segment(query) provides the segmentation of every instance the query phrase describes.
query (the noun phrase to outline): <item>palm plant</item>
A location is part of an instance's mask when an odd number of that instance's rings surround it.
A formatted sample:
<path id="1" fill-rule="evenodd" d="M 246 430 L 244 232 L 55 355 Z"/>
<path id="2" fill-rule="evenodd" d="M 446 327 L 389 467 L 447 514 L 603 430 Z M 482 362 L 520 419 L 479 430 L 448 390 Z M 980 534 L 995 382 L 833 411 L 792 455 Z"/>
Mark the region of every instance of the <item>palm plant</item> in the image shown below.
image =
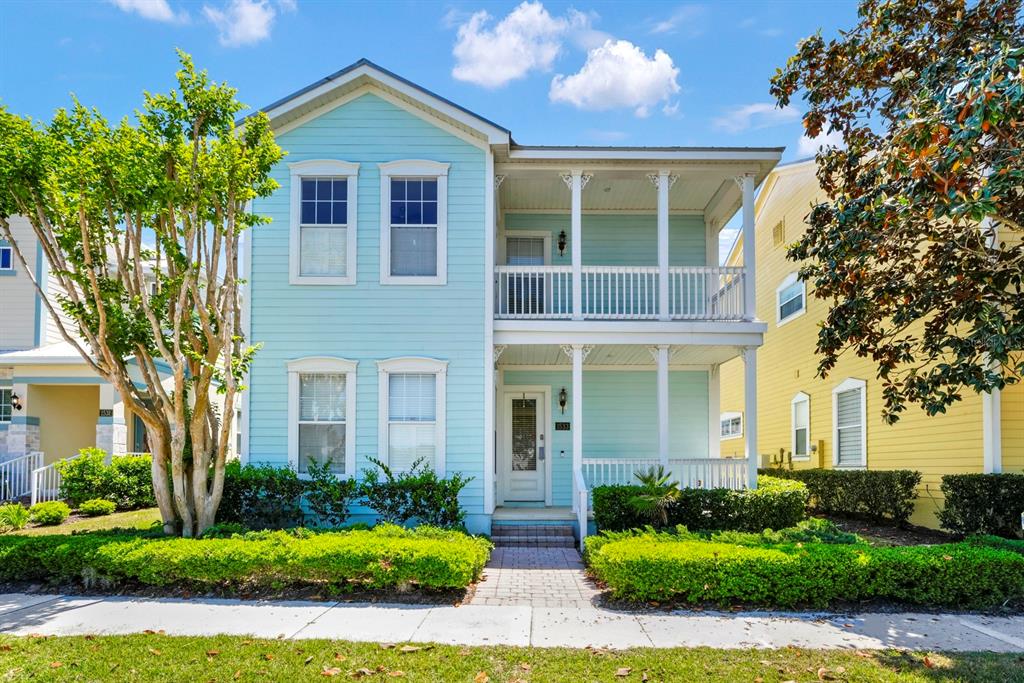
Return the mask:
<path id="1" fill-rule="evenodd" d="M 668 525 L 668 508 L 681 497 L 679 482 L 671 480 L 671 473 L 666 473 L 663 465 L 649 467 L 646 471 L 637 470 L 634 475 L 639 482 L 641 491 L 629 499 L 628 504 L 639 515 L 649 518 L 655 527 L 662 527 Z"/>

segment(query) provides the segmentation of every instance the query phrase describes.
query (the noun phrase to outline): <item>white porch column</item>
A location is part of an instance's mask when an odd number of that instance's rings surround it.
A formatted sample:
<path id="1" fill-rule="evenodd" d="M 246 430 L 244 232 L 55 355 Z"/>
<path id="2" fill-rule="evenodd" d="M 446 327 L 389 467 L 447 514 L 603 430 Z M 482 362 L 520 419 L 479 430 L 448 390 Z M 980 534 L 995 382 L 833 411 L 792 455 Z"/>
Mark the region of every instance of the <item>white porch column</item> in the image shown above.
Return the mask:
<path id="1" fill-rule="evenodd" d="M 757 482 L 757 470 L 759 463 L 759 458 L 757 434 L 757 383 L 756 348 L 747 348 L 743 350 L 744 370 L 744 413 L 743 418 L 744 426 L 745 454 L 748 459 L 748 488 L 756 488 Z"/>
<path id="2" fill-rule="evenodd" d="M 592 345 L 562 345 L 562 351 L 572 360 L 572 390 L 571 421 L 572 443 L 573 493 L 573 509 L 576 510 L 578 494 L 575 473 L 581 471 L 583 455 L 583 362 L 593 348 Z"/>
<path id="3" fill-rule="evenodd" d="M 1002 473 L 1001 435 L 1002 431 L 1001 418 L 1001 391 L 995 388 L 991 393 L 985 393 L 981 394 L 983 412 L 983 473 Z"/>
<path id="4" fill-rule="evenodd" d="M 112 385 L 105 383 L 99 385 L 99 412 L 96 425 L 96 447 L 104 450 L 109 457 L 115 455 L 123 455 L 127 450 L 127 427 L 125 417 L 124 404 L 119 394 Z"/>
<path id="5" fill-rule="evenodd" d="M 743 257 L 745 272 L 744 284 L 745 320 L 754 320 L 756 316 L 756 290 L 755 286 L 756 246 L 754 198 L 754 175 L 749 173 L 742 176 L 739 180 L 742 190 L 742 223 L 743 245 Z"/>
<path id="6" fill-rule="evenodd" d="M 669 171 L 663 169 L 658 172 L 656 183 L 658 196 L 657 203 L 658 267 L 659 267 L 658 312 L 659 320 L 670 320 L 669 294 L 669 191 L 671 184 Z"/>
<path id="7" fill-rule="evenodd" d="M 572 289 L 572 318 L 577 321 L 582 319 L 582 217 L 582 191 L 584 182 L 582 171 L 578 169 L 573 169 L 569 177 L 569 182 L 571 193 L 571 245 Z"/>
<path id="8" fill-rule="evenodd" d="M 657 391 L 659 459 L 662 466 L 668 469 L 669 453 L 669 354 L 670 347 L 666 345 L 658 345 L 656 349 L 657 365 Z"/>
<path id="9" fill-rule="evenodd" d="M 709 367 L 708 376 L 708 458 L 721 458 L 721 429 L 720 380 L 719 365 L 715 364 Z"/>

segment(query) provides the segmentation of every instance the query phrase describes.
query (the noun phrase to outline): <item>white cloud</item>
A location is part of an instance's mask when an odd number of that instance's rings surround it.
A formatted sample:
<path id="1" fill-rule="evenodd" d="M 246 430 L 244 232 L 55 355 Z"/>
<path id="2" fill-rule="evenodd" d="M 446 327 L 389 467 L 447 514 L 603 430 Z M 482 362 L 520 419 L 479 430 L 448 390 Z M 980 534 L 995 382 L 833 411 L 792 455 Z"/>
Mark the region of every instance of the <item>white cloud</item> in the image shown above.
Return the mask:
<path id="1" fill-rule="evenodd" d="M 767 103 L 751 103 L 753 104 L 742 105 L 715 119 L 712 123 L 715 129 L 735 134 L 750 130 L 757 130 L 787 123 L 797 120 L 801 117 L 801 112 L 791 105 L 780 108 L 773 104 Z"/>
<path id="2" fill-rule="evenodd" d="M 668 18 L 649 21 L 652 25 L 649 32 L 653 34 L 673 34 L 681 31 L 691 38 L 697 36 L 705 32 L 707 11 L 703 5 L 684 5 L 677 8 Z"/>
<path id="3" fill-rule="evenodd" d="M 740 232 L 740 228 L 725 226 L 719 233 L 719 252 L 720 260 L 723 264 L 728 256 Z"/>
<path id="4" fill-rule="evenodd" d="M 623 107 L 633 108 L 636 115 L 643 118 L 649 115 L 651 106 L 663 103 L 671 110 L 670 98 L 681 90 L 677 80 L 679 72 L 669 55 L 660 49 L 650 58 L 638 47 L 625 40 L 608 40 L 601 46 L 589 51 L 586 62 L 579 72 L 567 76 L 559 74 L 552 81 L 548 97 L 554 102 L 567 102 L 581 109 L 606 110 Z"/>
<path id="5" fill-rule="evenodd" d="M 297 8 L 296 0 L 277 0 L 276 7 L 267 0 L 230 0 L 221 10 L 204 4 L 203 14 L 218 29 L 221 46 L 236 47 L 257 43 L 269 37 L 279 8 L 283 13 L 293 11 Z"/>
<path id="6" fill-rule="evenodd" d="M 822 146 L 828 146 L 844 148 L 845 144 L 840 131 L 831 131 L 827 133 L 823 132 L 813 139 L 805 135 L 800 138 L 797 144 L 797 153 L 800 158 L 814 156 Z"/>
<path id="7" fill-rule="evenodd" d="M 457 60 L 452 72 L 454 78 L 490 88 L 501 87 L 514 80 L 525 77 L 531 70 L 548 71 L 561 50 L 563 37 L 572 29 L 589 30 L 589 17 L 573 10 L 564 17 L 553 17 L 540 2 L 524 1 L 491 28 L 492 15 L 483 10 L 476 12 L 458 28 L 457 40 L 452 52 Z"/>
<path id="8" fill-rule="evenodd" d="M 114 5 L 124 12 L 136 14 L 145 19 L 163 22 L 170 22 L 183 21 L 187 19 L 187 13 L 176 14 L 170 6 L 167 0 L 108 0 Z"/>

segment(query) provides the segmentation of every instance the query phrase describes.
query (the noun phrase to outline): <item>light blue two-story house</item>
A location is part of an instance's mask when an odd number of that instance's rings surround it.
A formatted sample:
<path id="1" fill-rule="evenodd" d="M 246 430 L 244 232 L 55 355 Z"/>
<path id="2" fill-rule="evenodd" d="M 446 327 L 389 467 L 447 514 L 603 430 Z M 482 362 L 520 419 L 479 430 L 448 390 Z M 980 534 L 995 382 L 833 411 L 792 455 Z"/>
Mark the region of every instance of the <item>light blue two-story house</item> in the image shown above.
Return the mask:
<path id="1" fill-rule="evenodd" d="M 756 353 L 766 326 L 754 318 L 754 189 L 781 157 L 781 148 L 587 147 L 522 146 L 513 141 L 510 131 L 364 59 L 265 108 L 287 157 L 273 170 L 281 188 L 253 208 L 273 220 L 245 237 L 248 338 L 264 345 L 253 363 L 240 419 L 242 460 L 292 466 L 304 473 L 309 462 L 330 459 L 339 475 L 358 475 L 376 457 L 398 470 L 423 457 L 436 471 L 473 476 L 462 497 L 470 531 L 489 532 L 493 522 L 567 520 L 586 533 L 587 491 L 596 484 L 629 480 L 637 468 L 663 462 L 685 486 L 755 486 L 757 458 L 720 459 L 718 365 L 738 355 L 746 359 L 746 455 L 756 455 Z M 746 268 L 719 267 L 718 232 L 737 211 L 742 211 Z"/>

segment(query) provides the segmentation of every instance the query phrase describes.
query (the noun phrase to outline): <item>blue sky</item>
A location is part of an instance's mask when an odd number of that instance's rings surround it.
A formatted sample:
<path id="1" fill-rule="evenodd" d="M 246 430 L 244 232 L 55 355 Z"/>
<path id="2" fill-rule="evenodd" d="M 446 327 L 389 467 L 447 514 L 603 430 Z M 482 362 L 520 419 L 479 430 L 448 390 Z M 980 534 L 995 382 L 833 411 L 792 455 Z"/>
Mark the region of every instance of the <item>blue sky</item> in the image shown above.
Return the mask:
<path id="1" fill-rule="evenodd" d="M 141 91 L 169 89 L 176 66 L 175 46 L 192 53 L 198 65 L 238 88 L 241 101 L 257 107 L 271 102 L 364 56 L 510 129 L 521 144 L 622 145 L 785 145 L 787 160 L 805 156 L 813 145 L 801 140 L 800 104 L 782 112 L 771 107 L 767 80 L 791 53 L 797 41 L 820 28 L 828 35 L 855 22 L 854 2 L 577 2 L 330 2 L 310 0 L 7 0 L 0 4 L 0 101 L 16 113 L 47 119 L 56 107 L 68 104 L 71 92 L 112 119 L 131 113 L 141 102 Z"/>

